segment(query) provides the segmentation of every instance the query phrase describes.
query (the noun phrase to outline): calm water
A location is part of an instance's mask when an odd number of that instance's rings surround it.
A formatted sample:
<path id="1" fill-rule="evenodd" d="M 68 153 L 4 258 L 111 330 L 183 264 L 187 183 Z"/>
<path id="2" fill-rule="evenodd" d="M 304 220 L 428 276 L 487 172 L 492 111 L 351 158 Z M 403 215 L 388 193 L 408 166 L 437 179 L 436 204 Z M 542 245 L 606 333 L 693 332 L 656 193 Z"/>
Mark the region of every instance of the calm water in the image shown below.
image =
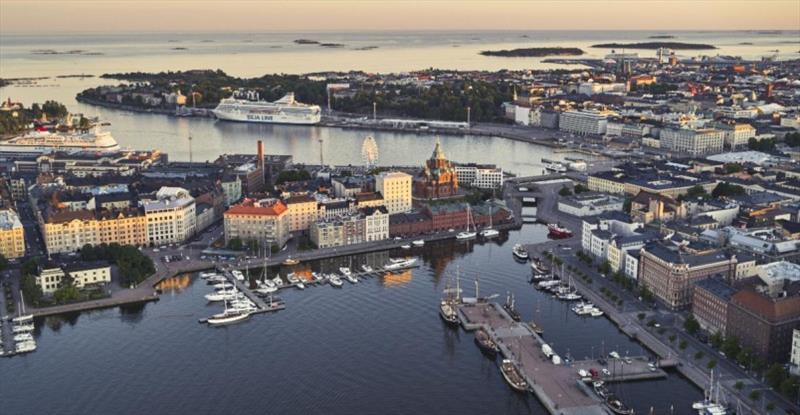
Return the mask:
<path id="1" fill-rule="evenodd" d="M 96 79 L 58 79 L 39 87 L 15 85 L 0 89 L 0 98 L 11 97 L 15 100 L 30 103 L 54 99 L 66 104 L 70 112 L 90 114 L 111 123 L 110 130 L 121 146 L 144 150 L 159 149 L 168 153 L 171 160 L 189 160 L 188 135 L 192 136 L 192 157 L 194 161 L 214 160 L 221 153 L 256 153 L 256 141 L 263 140 L 268 154 L 290 154 L 297 163 L 319 163 L 319 139 L 323 140 L 324 163 L 339 165 L 362 164 L 361 145 L 367 135 L 374 136 L 379 146 L 379 165 L 421 165 L 432 153 L 435 141 L 435 136 L 376 131 L 356 130 L 344 130 L 335 128 L 219 122 L 212 119 L 200 118 L 176 118 L 163 115 L 131 113 L 77 103 L 74 98 L 79 91 L 107 81 Z M 553 154 L 549 148 L 515 141 L 478 136 L 441 136 L 447 157 L 453 160 L 496 164 L 513 173 L 526 175 L 542 173 L 541 158 L 560 159 L 570 154 Z"/>
<path id="2" fill-rule="evenodd" d="M 796 32 L 785 31 L 779 34 L 760 34 L 745 31 L 729 32 L 566 31 L 481 31 L 473 32 L 259 33 L 115 34 L 55 36 L 43 35 L 4 36 L 0 49 L 0 77 L 49 76 L 82 73 L 99 75 L 108 72 L 153 71 L 206 68 L 221 69 L 232 75 L 245 76 L 258 76 L 268 73 L 302 73 L 333 70 L 339 71 L 358 70 L 383 73 L 416 70 L 432 67 L 463 70 L 544 69 L 559 66 L 542 63 L 543 58 L 509 58 L 480 56 L 479 51 L 486 50 L 545 46 L 578 47 L 584 50 L 587 57 L 603 57 L 611 50 L 591 48 L 596 43 L 649 41 L 648 36 L 669 34 L 675 36 L 671 41 L 713 44 L 719 49 L 704 51 L 678 51 L 679 55 L 686 57 L 705 55 L 736 55 L 751 59 L 777 54 L 780 59 L 797 58 L 800 47 L 800 35 Z M 315 45 L 297 45 L 292 41 L 299 38 L 345 44 L 344 48 L 326 48 Z M 31 52 L 44 49 L 62 52 L 76 50 L 103 55 L 40 55 Z M 655 57 L 655 51 L 640 50 L 640 56 Z M 370 50 L 355 50 L 367 46 L 378 46 Z"/>
<path id="3" fill-rule="evenodd" d="M 280 413 L 295 414 L 384 413 L 545 414 L 535 397 L 511 393 L 494 363 L 481 354 L 469 333 L 445 327 L 437 313 L 437 304 L 446 281 L 459 267 L 467 296 L 472 294 L 471 280 L 479 276 L 483 294 L 514 292 L 525 320 L 536 316 L 545 328 L 545 336 L 561 356 L 569 353 L 577 359 L 613 349 L 635 355 L 646 353 L 605 319 L 578 318 L 563 304 L 541 294 L 528 284 L 529 266 L 514 262 L 509 249 L 514 243 L 543 241 L 546 237 L 542 225 L 527 225 L 492 244 L 466 245 L 449 242 L 430 244 L 416 253 L 422 256 L 423 266 L 405 274 L 362 281 L 339 290 L 326 286 L 280 293 L 289 307 L 275 314 L 256 316 L 244 324 L 212 329 L 196 321 L 220 310 L 220 305 L 208 305 L 201 296 L 211 290 L 202 280 L 194 281 L 187 276 L 169 281 L 176 289 L 166 291 L 159 302 L 134 310 L 111 309 L 62 318 L 50 318 L 38 323 L 38 351 L 27 356 L 0 360 L 0 398 L 4 413 Z M 676 374 L 665 380 L 624 385 L 618 392 L 645 414 L 653 406 L 657 413 L 668 413 L 672 404 L 678 413 L 687 413 L 690 402 L 702 393 Z M 388 253 L 352 257 L 352 264 L 385 262 Z M 344 258 L 310 266 L 328 270 L 351 261 Z"/>

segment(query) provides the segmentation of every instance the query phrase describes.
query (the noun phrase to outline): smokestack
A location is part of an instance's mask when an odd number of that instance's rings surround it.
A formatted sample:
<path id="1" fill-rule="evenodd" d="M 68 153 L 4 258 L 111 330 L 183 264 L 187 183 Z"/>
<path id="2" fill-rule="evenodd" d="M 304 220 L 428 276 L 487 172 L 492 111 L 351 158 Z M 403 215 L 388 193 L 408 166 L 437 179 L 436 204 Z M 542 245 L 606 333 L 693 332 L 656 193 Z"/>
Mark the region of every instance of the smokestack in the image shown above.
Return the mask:
<path id="1" fill-rule="evenodd" d="M 258 166 L 262 171 L 263 173 L 265 167 L 264 154 L 263 142 L 260 140 L 258 140 L 257 145 L 257 160 Z"/>

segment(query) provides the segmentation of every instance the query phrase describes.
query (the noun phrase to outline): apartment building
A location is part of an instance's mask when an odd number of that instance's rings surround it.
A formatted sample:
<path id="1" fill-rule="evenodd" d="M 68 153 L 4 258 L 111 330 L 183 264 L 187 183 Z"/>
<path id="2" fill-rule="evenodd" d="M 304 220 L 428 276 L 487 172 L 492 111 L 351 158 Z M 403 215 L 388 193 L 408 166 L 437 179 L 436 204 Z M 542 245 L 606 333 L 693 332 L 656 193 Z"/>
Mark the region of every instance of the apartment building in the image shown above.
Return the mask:
<path id="1" fill-rule="evenodd" d="M 559 129 L 563 131 L 581 135 L 602 135 L 606 132 L 608 120 L 607 115 L 596 111 L 586 111 L 572 110 L 563 112 L 559 115 Z"/>
<path id="2" fill-rule="evenodd" d="M 401 213 L 410 211 L 412 207 L 412 176 L 403 172 L 395 171 L 390 172 L 384 172 L 375 177 L 375 190 L 383 195 L 385 206 L 390 214 Z"/>
<path id="3" fill-rule="evenodd" d="M 255 241 L 263 246 L 270 245 L 284 246 L 289 237 L 291 226 L 287 205 L 276 199 L 266 199 L 262 200 L 244 199 L 241 203 L 233 206 L 224 213 L 224 231 L 226 244 L 232 239 L 237 238 L 244 242 Z"/>
<path id="4" fill-rule="evenodd" d="M 457 179 L 459 184 L 481 189 L 495 189 L 501 187 L 503 183 L 503 170 L 493 165 L 486 165 L 469 164 L 465 165 L 457 165 L 455 168 Z"/>
<path id="5" fill-rule="evenodd" d="M 195 234 L 196 230 L 196 209 L 195 200 L 186 189 L 175 187 L 162 187 L 156 194 L 155 199 L 141 201 L 145 214 L 147 225 L 147 236 L 149 244 L 156 246 L 164 244 L 181 243 Z"/>
<path id="6" fill-rule="evenodd" d="M 25 255 L 25 241 L 24 228 L 17 213 L 11 209 L 4 209 L 0 211 L 0 254 L 9 259 L 21 257 Z"/>
<path id="7" fill-rule="evenodd" d="M 725 134 L 722 130 L 708 128 L 704 129 L 670 128 L 666 128 L 661 131 L 660 136 L 660 148 L 683 154 L 687 154 L 692 156 L 707 155 L 721 153 L 723 150 L 725 139 Z"/>
<path id="8" fill-rule="evenodd" d="M 315 198 L 307 194 L 296 194 L 285 199 L 285 203 L 288 211 L 288 220 L 290 224 L 290 232 L 304 232 L 309 230 L 311 225 L 318 219 L 318 203 Z"/>
<path id="9" fill-rule="evenodd" d="M 75 252 L 87 244 L 92 245 L 116 243 L 122 245 L 145 246 L 149 241 L 148 237 L 147 222 L 143 209 L 139 208 L 129 208 L 127 209 L 113 210 L 103 209 L 95 211 L 85 210 L 80 211 L 58 210 L 50 210 L 41 215 L 39 223 L 47 250 L 49 254 Z"/>

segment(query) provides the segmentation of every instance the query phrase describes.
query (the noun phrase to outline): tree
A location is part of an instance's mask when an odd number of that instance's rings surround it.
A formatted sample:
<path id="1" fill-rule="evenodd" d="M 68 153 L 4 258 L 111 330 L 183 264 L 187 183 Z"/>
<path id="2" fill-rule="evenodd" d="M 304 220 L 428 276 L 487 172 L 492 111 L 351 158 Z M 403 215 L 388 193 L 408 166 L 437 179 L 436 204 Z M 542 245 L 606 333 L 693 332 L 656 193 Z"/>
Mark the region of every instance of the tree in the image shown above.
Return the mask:
<path id="1" fill-rule="evenodd" d="M 708 362 L 707 367 L 709 369 L 713 369 L 716 367 L 717 363 L 716 359 L 713 359 Z"/>
<path id="2" fill-rule="evenodd" d="M 697 333 L 700 328 L 700 326 L 699 322 L 695 319 L 693 315 L 689 315 L 689 317 L 685 320 L 684 324 L 684 328 L 689 334 L 693 335 Z"/>
<path id="3" fill-rule="evenodd" d="M 7 258 L 4 255 L 0 254 L 0 271 L 1 271 L 5 270 L 8 266 L 9 262 Z"/>
<path id="4" fill-rule="evenodd" d="M 772 152 L 775 148 L 775 140 L 771 138 L 758 139 L 751 137 L 748 141 L 748 148 L 751 150 L 765 152 Z"/>
<path id="5" fill-rule="evenodd" d="M 722 345 L 722 350 L 728 357 L 732 358 L 736 358 L 740 350 L 741 350 L 738 338 L 735 336 L 730 336 L 725 339 Z"/>
<path id="6" fill-rule="evenodd" d="M 569 196 L 573 193 L 572 192 L 567 186 L 563 186 L 559 191 L 558 194 L 563 197 Z"/>
<path id="7" fill-rule="evenodd" d="M 693 199 L 701 198 L 705 198 L 708 197 L 708 194 L 704 187 L 699 185 L 695 185 L 687 190 L 687 197 Z"/>
<path id="8" fill-rule="evenodd" d="M 792 133 L 789 133 L 784 136 L 784 140 L 787 146 L 795 147 L 800 146 L 800 132 L 796 132 Z"/>
<path id="9" fill-rule="evenodd" d="M 80 297 L 80 292 L 74 284 L 74 279 L 69 275 L 65 275 L 62 279 L 60 286 L 53 294 L 53 298 L 56 302 L 61 303 L 65 303 L 78 300 Z"/>
<path id="10" fill-rule="evenodd" d="M 734 384 L 734 388 L 737 390 L 742 390 L 744 385 L 742 381 L 738 381 Z"/>
<path id="11" fill-rule="evenodd" d="M 724 170 L 726 174 L 729 174 L 741 172 L 743 169 L 742 165 L 738 163 L 726 163 L 724 166 Z"/>
<path id="12" fill-rule="evenodd" d="M 717 331 L 709 339 L 711 344 L 713 348 L 719 349 L 722 345 L 724 338 L 722 334 L 718 331 Z"/>
<path id="13" fill-rule="evenodd" d="M 712 198 L 729 197 L 744 194 L 745 192 L 744 188 L 740 186 L 726 183 L 721 181 L 715 188 L 712 192 Z"/>
<path id="14" fill-rule="evenodd" d="M 751 353 L 748 349 L 744 348 L 739 351 L 739 352 L 736 356 L 736 362 L 743 366 L 748 367 L 750 362 L 751 357 Z"/>
<path id="15" fill-rule="evenodd" d="M 754 390 L 750 392 L 749 397 L 751 401 L 755 401 L 759 400 L 761 396 L 761 392 L 757 390 Z"/>
<path id="16" fill-rule="evenodd" d="M 587 187 L 580 183 L 579 183 L 574 186 L 574 191 L 576 194 L 581 193 L 587 192 L 589 191 L 588 187 Z"/>
<path id="17" fill-rule="evenodd" d="M 38 272 L 38 258 L 33 257 L 27 260 L 22 264 L 21 269 L 21 273 L 24 277 L 24 275 L 36 275 Z"/>
<path id="18" fill-rule="evenodd" d="M 20 281 L 20 284 L 24 299 L 29 304 L 33 305 L 37 305 L 41 299 L 43 295 L 42 289 L 36 282 L 35 276 L 31 274 L 23 274 L 23 275 Z"/>
<path id="19" fill-rule="evenodd" d="M 775 363 L 769 367 L 765 375 L 768 384 L 774 388 L 780 387 L 781 383 L 786 379 L 787 375 L 781 364 Z"/>
<path id="20" fill-rule="evenodd" d="M 688 346 L 688 344 L 686 340 L 682 340 L 679 344 L 679 349 L 681 350 L 685 350 Z"/>
<path id="21" fill-rule="evenodd" d="M 243 242 L 240 238 L 236 237 L 238 238 L 232 238 L 228 241 L 227 248 L 233 250 L 239 251 L 243 249 Z"/>

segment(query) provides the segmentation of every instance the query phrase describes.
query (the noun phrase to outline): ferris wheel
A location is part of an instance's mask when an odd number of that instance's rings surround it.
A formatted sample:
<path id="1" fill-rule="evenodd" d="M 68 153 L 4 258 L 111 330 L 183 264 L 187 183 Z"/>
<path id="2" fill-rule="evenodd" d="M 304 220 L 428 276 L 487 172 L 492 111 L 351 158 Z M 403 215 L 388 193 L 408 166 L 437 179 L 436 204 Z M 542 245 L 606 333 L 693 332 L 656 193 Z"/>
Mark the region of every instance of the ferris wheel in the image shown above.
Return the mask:
<path id="1" fill-rule="evenodd" d="M 366 167 L 370 168 L 375 166 L 377 164 L 379 153 L 377 144 L 375 140 L 372 136 L 367 136 L 364 140 L 362 144 L 361 152 L 362 160 Z"/>

